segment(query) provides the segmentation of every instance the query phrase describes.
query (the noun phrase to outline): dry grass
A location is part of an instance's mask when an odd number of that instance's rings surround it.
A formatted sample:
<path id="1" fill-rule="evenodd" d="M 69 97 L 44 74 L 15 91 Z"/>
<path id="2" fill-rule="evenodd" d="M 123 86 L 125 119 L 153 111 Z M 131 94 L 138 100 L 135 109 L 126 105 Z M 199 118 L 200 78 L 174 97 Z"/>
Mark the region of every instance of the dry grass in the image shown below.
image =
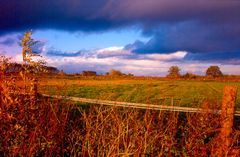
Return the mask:
<path id="1" fill-rule="evenodd" d="M 186 114 L 175 112 L 169 112 L 146 110 L 99 106 L 84 107 L 78 106 L 57 100 L 39 97 L 36 106 L 31 107 L 31 101 L 29 95 L 12 94 L 8 91 L 13 91 L 14 80 L 9 80 L 1 94 L 0 120 L 0 154 L 6 156 L 102 156 L 210 156 L 216 145 L 219 141 L 216 138 L 218 134 L 220 126 L 220 118 L 218 114 L 209 114 L 208 109 L 216 108 L 215 103 L 204 103 L 205 112 L 201 113 L 192 113 Z M 233 135 L 235 140 L 233 142 L 237 146 L 239 138 L 238 130 Z"/>

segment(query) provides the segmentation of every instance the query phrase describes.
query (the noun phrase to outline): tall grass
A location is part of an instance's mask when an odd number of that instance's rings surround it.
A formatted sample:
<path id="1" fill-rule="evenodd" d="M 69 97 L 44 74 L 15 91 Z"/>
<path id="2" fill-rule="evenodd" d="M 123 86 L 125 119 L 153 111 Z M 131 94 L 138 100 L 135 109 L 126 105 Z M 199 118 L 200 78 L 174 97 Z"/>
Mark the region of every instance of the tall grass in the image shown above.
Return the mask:
<path id="1" fill-rule="evenodd" d="M 7 156 L 64 156 L 160 156 L 209 156 L 219 141 L 216 138 L 219 132 L 220 124 L 220 119 L 218 114 L 208 113 L 209 105 L 205 105 L 205 112 L 201 113 L 190 113 L 186 114 L 175 112 L 158 111 L 124 108 L 100 106 L 79 106 L 62 101 L 39 97 L 35 107 L 31 107 L 31 100 L 29 95 L 25 95 L 13 94 L 5 90 L 1 94 L 0 119 L 0 151 L 2 155 Z M 238 142 L 239 138 L 238 131 L 235 131 L 233 135 L 234 138 L 233 145 L 238 146 Z M 10 81 L 9 85 L 15 83 Z"/>

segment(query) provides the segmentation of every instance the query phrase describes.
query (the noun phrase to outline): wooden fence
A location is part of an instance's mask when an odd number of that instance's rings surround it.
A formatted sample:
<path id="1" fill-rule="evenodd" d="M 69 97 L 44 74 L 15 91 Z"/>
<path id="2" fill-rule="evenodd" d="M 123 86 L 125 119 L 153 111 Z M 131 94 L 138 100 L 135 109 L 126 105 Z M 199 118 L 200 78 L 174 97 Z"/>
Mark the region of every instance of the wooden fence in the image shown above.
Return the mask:
<path id="1" fill-rule="evenodd" d="M 240 116 L 240 111 L 235 111 L 235 106 L 237 95 L 237 87 L 233 86 L 226 86 L 224 89 L 224 94 L 223 94 L 221 110 L 208 110 L 208 112 L 212 112 L 214 114 L 221 114 L 221 126 L 220 133 L 218 136 L 219 145 L 216 146 L 216 150 L 212 153 L 213 156 L 217 156 L 221 157 L 226 155 L 227 154 L 231 156 L 236 156 L 240 155 L 240 150 L 238 149 L 231 148 L 232 138 L 232 129 L 234 120 L 234 116 Z M 60 99 L 64 99 L 72 101 L 85 103 L 96 104 L 115 106 L 124 107 L 128 107 L 146 109 L 161 110 L 179 112 L 197 112 L 202 113 L 203 111 L 202 109 L 198 108 L 183 107 L 175 106 L 170 106 L 158 105 L 150 104 L 136 103 L 122 102 L 110 101 L 106 100 L 92 99 L 73 97 L 60 96 L 56 95 L 51 95 L 53 96 L 43 94 L 43 96 L 55 98 Z"/>

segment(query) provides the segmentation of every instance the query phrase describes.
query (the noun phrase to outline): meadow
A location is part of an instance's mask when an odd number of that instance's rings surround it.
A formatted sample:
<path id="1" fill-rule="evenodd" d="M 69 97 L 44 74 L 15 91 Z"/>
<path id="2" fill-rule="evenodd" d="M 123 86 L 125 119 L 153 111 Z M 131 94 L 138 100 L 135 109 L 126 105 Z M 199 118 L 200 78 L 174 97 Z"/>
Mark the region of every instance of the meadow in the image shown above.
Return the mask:
<path id="1" fill-rule="evenodd" d="M 131 78 L 123 78 L 125 79 L 118 78 L 86 77 L 79 77 L 70 76 L 66 77 L 52 77 L 43 79 L 40 85 L 41 92 L 52 95 L 60 95 L 77 97 L 97 99 L 128 102 L 142 103 L 146 103 L 164 105 L 172 105 L 188 107 L 197 107 L 201 106 L 204 101 L 210 101 L 221 102 L 223 91 L 224 86 L 228 85 L 232 85 L 240 87 L 240 82 L 226 81 L 200 80 L 166 80 L 157 78 L 153 79 Z M 236 107 L 239 108 L 240 106 L 240 92 L 238 92 Z"/>

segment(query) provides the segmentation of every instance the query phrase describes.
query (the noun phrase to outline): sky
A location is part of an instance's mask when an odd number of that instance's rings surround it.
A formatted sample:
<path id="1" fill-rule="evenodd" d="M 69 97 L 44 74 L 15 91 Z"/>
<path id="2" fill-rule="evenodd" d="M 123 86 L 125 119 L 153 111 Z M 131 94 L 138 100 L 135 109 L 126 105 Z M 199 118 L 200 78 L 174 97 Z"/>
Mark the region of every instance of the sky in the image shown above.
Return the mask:
<path id="1" fill-rule="evenodd" d="M 224 74 L 240 74 L 240 0 L 120 0 L 40 0 L 0 0 L 0 54 L 11 57 L 13 61 L 22 62 L 21 49 L 19 42 L 25 31 L 32 30 L 34 39 L 40 41 L 33 49 L 44 58 L 49 66 L 54 66 L 68 73 L 79 73 L 84 70 L 91 70 L 96 71 L 100 74 L 104 74 L 111 69 L 116 69 L 126 73 L 132 73 L 136 75 L 162 76 L 166 75 L 170 66 L 179 66 L 182 73 L 190 72 L 204 75 L 207 68 L 212 65 L 218 65 Z"/>

